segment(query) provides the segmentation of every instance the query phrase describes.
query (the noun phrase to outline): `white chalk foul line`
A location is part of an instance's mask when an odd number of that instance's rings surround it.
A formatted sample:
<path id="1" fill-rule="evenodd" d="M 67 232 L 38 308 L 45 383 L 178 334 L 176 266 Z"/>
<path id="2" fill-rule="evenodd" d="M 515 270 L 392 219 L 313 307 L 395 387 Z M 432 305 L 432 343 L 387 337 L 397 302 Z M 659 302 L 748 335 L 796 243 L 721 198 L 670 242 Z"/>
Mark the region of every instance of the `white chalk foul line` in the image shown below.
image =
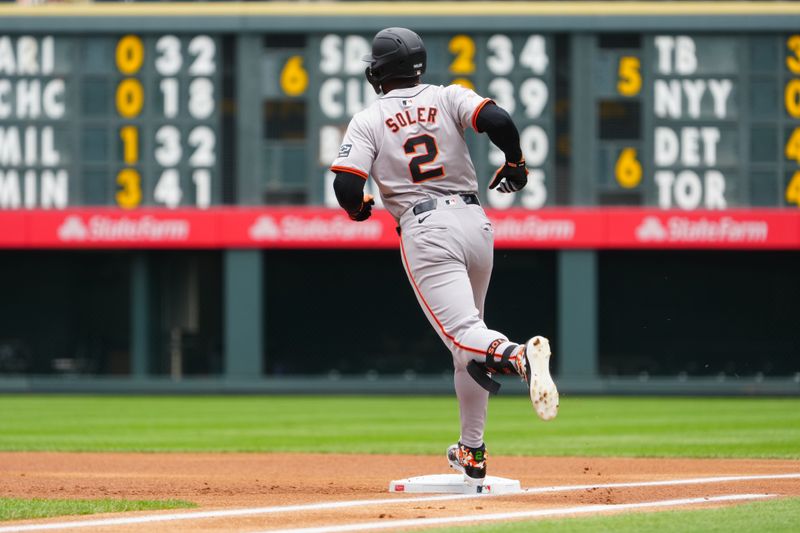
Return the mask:
<path id="1" fill-rule="evenodd" d="M 523 492 L 529 494 L 537 494 L 555 492 L 561 492 L 608 488 L 633 488 L 701 484 L 720 483 L 741 481 L 764 480 L 787 479 L 800 479 L 800 473 L 790 473 L 786 474 L 758 475 L 732 476 L 724 476 L 703 478 L 685 479 L 662 480 L 645 482 L 625 482 L 602 484 L 595 484 L 545 487 L 538 487 L 523 489 Z"/>
<path id="2" fill-rule="evenodd" d="M 419 527 L 444 525 L 448 524 L 511 520 L 530 518 L 539 518 L 578 515 L 612 511 L 619 511 L 649 508 L 678 507 L 706 503 L 712 503 L 753 500 L 767 498 L 776 496 L 769 494 L 742 494 L 724 496 L 684 499 L 677 499 L 625 504 L 603 504 L 572 507 L 543 509 L 527 511 L 476 515 L 472 514 L 450 517 L 395 520 L 365 523 L 357 523 L 318 527 L 266 531 L 262 533 L 335 533 L 381 529 Z"/>
<path id="3" fill-rule="evenodd" d="M 514 495 L 467 494 L 465 495 L 440 495 L 432 496 L 371 499 L 265 507 L 156 514 L 115 518 L 76 520 L 66 522 L 30 524 L 0 527 L 0 533 L 111 526 L 173 521 L 179 521 L 260 515 L 268 514 L 317 511 L 378 505 L 382 506 L 397 504 L 497 497 Z M 642 482 L 598 484 L 590 485 L 570 485 L 532 488 L 523 490 L 525 494 L 560 492 L 607 488 L 625 488 L 649 486 L 714 483 L 772 479 L 800 479 L 800 473 L 719 477 L 696 478 Z"/>

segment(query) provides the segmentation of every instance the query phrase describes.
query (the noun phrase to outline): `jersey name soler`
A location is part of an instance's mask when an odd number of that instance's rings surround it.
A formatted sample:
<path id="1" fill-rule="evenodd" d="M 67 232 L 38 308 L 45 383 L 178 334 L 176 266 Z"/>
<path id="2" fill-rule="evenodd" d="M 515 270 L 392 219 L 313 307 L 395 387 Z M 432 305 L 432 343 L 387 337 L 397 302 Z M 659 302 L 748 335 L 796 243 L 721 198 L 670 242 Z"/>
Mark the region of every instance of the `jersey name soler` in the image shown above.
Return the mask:
<path id="1" fill-rule="evenodd" d="M 393 117 L 386 119 L 385 123 L 393 133 L 397 133 L 402 128 L 419 123 L 428 123 L 433 124 L 436 120 L 437 110 L 434 106 L 429 108 L 423 107 L 417 107 L 415 111 L 406 109 L 403 113 L 399 112 Z"/>

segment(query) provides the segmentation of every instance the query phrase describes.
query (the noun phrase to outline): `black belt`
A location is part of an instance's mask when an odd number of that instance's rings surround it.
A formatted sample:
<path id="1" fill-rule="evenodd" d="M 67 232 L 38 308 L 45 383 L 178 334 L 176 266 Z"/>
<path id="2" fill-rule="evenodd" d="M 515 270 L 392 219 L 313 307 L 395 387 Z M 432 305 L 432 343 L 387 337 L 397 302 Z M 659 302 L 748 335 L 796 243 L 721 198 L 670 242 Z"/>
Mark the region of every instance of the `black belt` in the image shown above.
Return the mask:
<path id="1" fill-rule="evenodd" d="M 438 197 L 418 203 L 412 209 L 414 215 L 417 215 L 436 209 L 438 204 Z M 459 194 L 459 195 L 466 205 L 480 205 L 477 195 L 472 193 L 468 194 Z"/>

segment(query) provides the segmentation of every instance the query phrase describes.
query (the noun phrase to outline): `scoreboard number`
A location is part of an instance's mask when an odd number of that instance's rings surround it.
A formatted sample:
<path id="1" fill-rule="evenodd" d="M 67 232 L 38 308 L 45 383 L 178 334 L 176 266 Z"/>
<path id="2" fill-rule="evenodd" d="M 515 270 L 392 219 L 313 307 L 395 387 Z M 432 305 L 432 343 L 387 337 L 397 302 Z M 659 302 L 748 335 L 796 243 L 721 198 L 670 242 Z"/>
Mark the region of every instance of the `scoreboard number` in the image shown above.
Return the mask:
<path id="1" fill-rule="evenodd" d="M 177 169 L 171 168 L 163 171 L 155 188 L 154 193 L 154 198 L 157 202 L 162 203 L 169 208 L 175 208 L 179 206 L 183 196 L 183 191 L 180 184 L 180 175 Z M 211 201 L 211 177 L 209 169 L 197 169 L 192 174 L 192 180 L 195 187 L 196 206 L 203 209 L 210 207 Z"/>
<path id="2" fill-rule="evenodd" d="M 188 138 L 188 142 L 191 147 L 195 148 L 192 154 L 189 158 L 189 164 L 194 167 L 212 167 L 216 162 L 215 151 L 216 137 L 212 129 L 206 126 L 198 126 L 191 131 Z"/>
<path id="3" fill-rule="evenodd" d="M 180 162 L 182 155 L 180 132 L 174 125 L 166 125 L 159 128 L 155 135 L 157 146 L 154 152 L 154 156 L 159 165 L 163 167 L 171 167 L 176 165 Z"/>
<path id="4" fill-rule="evenodd" d="M 182 55 L 180 49 L 180 41 L 175 35 L 166 35 L 159 38 L 156 44 L 157 57 L 154 64 L 157 72 L 163 76 L 173 76 L 178 73 L 182 65 L 183 61 Z"/>
<path id="5" fill-rule="evenodd" d="M 516 109 L 516 102 L 514 96 L 514 87 L 510 80 L 503 78 L 495 78 L 488 84 L 488 90 L 499 107 L 503 108 L 512 116 Z"/>
<path id="6" fill-rule="evenodd" d="M 120 136 L 123 143 L 123 159 L 126 164 L 131 165 L 135 164 L 138 160 L 139 156 L 138 139 L 138 130 L 135 126 L 127 125 L 120 128 Z"/>
<path id="7" fill-rule="evenodd" d="M 454 36 L 450 39 L 448 47 L 450 53 L 455 55 L 454 59 L 451 63 L 449 69 L 450 73 L 458 75 L 463 75 L 474 74 L 476 69 L 475 58 L 476 47 L 475 42 L 471 37 L 462 34 Z"/>
<path id="8" fill-rule="evenodd" d="M 619 185 L 626 189 L 631 189 L 636 187 L 641 183 L 642 175 L 642 166 L 637 157 L 637 153 L 636 149 L 628 147 L 623 149 L 620 154 L 615 165 L 615 178 Z"/>
<path id="9" fill-rule="evenodd" d="M 213 84 L 209 78 L 196 78 L 189 84 L 189 97 L 188 108 L 190 113 L 193 118 L 201 120 L 206 119 L 214 112 L 215 104 L 213 90 Z"/>
<path id="10" fill-rule="evenodd" d="M 786 66 L 789 71 L 796 74 L 800 74 L 800 35 L 793 35 L 788 38 L 786 45 L 787 47 L 793 54 L 786 57 Z"/>
<path id="11" fill-rule="evenodd" d="M 210 37 L 206 35 L 200 35 L 193 38 L 189 43 L 188 49 L 190 54 L 196 57 L 188 69 L 189 74 L 193 76 L 212 76 L 216 71 L 216 65 L 215 61 L 216 47 L 214 40 Z"/>
<path id="12" fill-rule="evenodd" d="M 129 75 L 137 73 L 143 65 L 144 57 L 144 46 L 142 41 L 137 35 L 126 35 L 118 42 L 116 50 L 116 64 L 118 69 L 122 74 Z"/>
<path id="13" fill-rule="evenodd" d="M 487 42 L 487 47 L 491 53 L 487 59 L 486 63 L 489 71 L 496 75 L 507 75 L 513 70 L 514 64 L 513 44 L 510 38 L 505 35 L 497 34 L 490 37 Z"/>
<path id="14" fill-rule="evenodd" d="M 303 67 L 303 58 L 299 55 L 295 55 L 288 58 L 281 71 L 280 76 L 280 86 L 282 91 L 287 95 L 293 97 L 300 96 L 305 93 L 308 85 L 308 74 Z"/>
<path id="15" fill-rule="evenodd" d="M 528 67 L 532 70 L 534 74 L 541 75 L 545 74 L 549 63 L 549 59 L 547 54 L 545 38 L 541 35 L 531 35 L 527 40 L 520 56 L 520 64 Z"/>
<path id="16" fill-rule="evenodd" d="M 796 171 L 793 175 L 788 184 L 786 188 L 785 195 L 786 202 L 790 204 L 796 205 L 800 208 L 800 171 Z"/>
<path id="17" fill-rule="evenodd" d="M 180 185 L 180 176 L 177 169 L 171 168 L 163 171 L 154 191 L 154 199 L 158 202 L 165 204 L 168 208 L 174 208 L 179 205 L 182 197 L 182 191 Z"/>
<path id="18" fill-rule="evenodd" d="M 618 80 L 617 87 L 618 93 L 624 96 L 636 96 L 640 93 L 642 85 L 642 79 L 640 70 L 641 63 L 639 58 L 631 56 L 624 56 L 619 59 L 618 74 Z"/>
<path id="19" fill-rule="evenodd" d="M 211 176 L 210 171 L 206 168 L 202 169 L 197 169 L 193 171 L 192 178 L 196 191 L 196 206 L 203 209 L 210 207 L 211 201 Z"/>
<path id="20" fill-rule="evenodd" d="M 117 175 L 116 182 L 120 187 L 115 196 L 116 201 L 119 206 L 125 209 L 133 209 L 139 206 L 142 200 L 141 177 L 136 169 L 128 168 L 124 168 Z"/>
<path id="21" fill-rule="evenodd" d="M 800 164 L 800 127 L 795 127 L 792 133 L 785 146 L 785 155 L 788 160 L 792 160 L 796 161 Z"/>
<path id="22" fill-rule="evenodd" d="M 538 78 L 528 78 L 520 85 L 519 92 L 519 98 L 523 105 L 526 118 L 534 119 L 540 117 L 548 101 L 549 91 L 545 82 Z M 495 78 L 488 84 L 488 90 L 497 104 L 497 105 L 506 110 L 509 114 L 513 114 L 516 110 L 516 100 L 514 96 L 514 87 L 511 81 L 505 78 Z"/>
<path id="23" fill-rule="evenodd" d="M 132 118 L 138 116 L 142 110 L 144 103 L 144 91 L 141 82 L 135 78 L 126 78 L 120 82 L 117 88 L 116 95 L 116 105 L 118 113 L 125 118 Z"/>
<path id="24" fill-rule="evenodd" d="M 549 91 L 545 82 L 538 78 L 529 78 L 523 82 L 520 88 L 520 98 L 525 108 L 525 113 L 528 118 L 539 118 L 548 101 L 549 95 Z"/>
<path id="25" fill-rule="evenodd" d="M 792 79 L 787 82 L 784 95 L 785 107 L 786 112 L 793 118 L 800 118 L 800 79 Z"/>
<path id="26" fill-rule="evenodd" d="M 179 87 L 178 82 L 175 78 L 164 78 L 159 84 L 163 97 L 163 112 L 165 117 L 169 118 L 173 118 L 177 116 L 179 110 L 178 106 L 179 96 L 178 91 Z"/>

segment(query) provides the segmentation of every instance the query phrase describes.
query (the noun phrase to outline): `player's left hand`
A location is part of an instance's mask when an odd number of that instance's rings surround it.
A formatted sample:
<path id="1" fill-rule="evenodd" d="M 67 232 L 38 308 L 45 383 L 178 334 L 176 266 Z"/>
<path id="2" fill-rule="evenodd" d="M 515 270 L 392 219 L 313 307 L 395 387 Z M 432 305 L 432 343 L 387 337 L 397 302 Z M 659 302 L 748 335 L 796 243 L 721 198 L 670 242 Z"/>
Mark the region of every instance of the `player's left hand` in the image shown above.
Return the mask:
<path id="1" fill-rule="evenodd" d="M 374 197 L 369 194 L 364 194 L 362 203 L 358 211 L 349 214 L 349 219 L 356 221 L 363 221 L 369 218 L 371 215 L 372 206 L 374 205 Z"/>
<path id="2" fill-rule="evenodd" d="M 489 185 L 489 189 L 493 189 L 497 188 L 499 192 L 506 193 L 516 192 L 524 188 L 527 183 L 527 177 L 528 171 L 524 159 L 516 163 L 507 162 L 496 171 Z"/>

